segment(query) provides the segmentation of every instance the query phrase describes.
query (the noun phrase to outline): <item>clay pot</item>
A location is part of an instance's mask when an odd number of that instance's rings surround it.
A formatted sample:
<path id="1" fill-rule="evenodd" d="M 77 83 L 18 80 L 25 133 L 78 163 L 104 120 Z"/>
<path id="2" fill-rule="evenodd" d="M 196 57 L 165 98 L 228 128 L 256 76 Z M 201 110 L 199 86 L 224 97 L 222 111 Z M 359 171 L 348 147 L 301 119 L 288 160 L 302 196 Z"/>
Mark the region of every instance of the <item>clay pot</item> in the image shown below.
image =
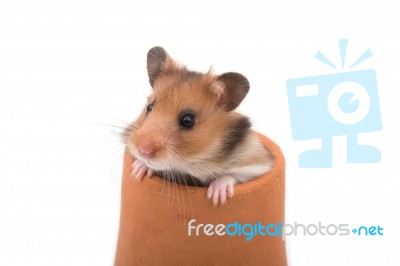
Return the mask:
<path id="1" fill-rule="evenodd" d="M 191 236 L 188 235 L 188 224 L 190 220 L 197 219 L 191 224 L 195 226 L 202 224 L 222 224 L 226 225 L 236 222 L 243 224 L 256 224 L 260 221 L 262 225 L 284 223 L 284 207 L 285 167 L 283 154 L 278 146 L 266 137 L 258 134 L 258 136 L 267 149 L 273 153 L 276 159 L 276 163 L 271 171 L 260 177 L 247 183 L 236 185 L 234 198 L 228 199 L 226 205 L 215 207 L 206 195 L 207 188 L 199 187 L 185 186 L 169 182 L 157 177 L 147 178 L 139 182 L 131 178 L 131 166 L 134 158 L 125 151 L 122 187 L 121 210 L 119 232 L 115 261 L 115 265 L 264 265 L 287 265 L 285 243 L 280 236 L 263 236 L 257 235 L 248 241 L 244 235 L 238 236 L 219 235 L 206 236 L 201 226 L 198 237 L 192 228 Z"/>

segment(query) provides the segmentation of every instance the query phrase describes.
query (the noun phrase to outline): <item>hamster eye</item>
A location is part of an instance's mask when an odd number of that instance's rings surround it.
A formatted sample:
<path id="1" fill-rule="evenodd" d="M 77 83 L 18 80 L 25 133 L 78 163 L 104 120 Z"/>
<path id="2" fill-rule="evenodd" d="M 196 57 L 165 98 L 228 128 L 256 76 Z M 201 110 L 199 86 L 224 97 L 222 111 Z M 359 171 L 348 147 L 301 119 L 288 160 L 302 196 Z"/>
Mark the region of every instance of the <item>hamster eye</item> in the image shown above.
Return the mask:
<path id="1" fill-rule="evenodd" d="M 147 105 L 146 110 L 148 114 L 152 109 L 154 105 L 155 101 L 154 99 L 152 103 L 151 101 L 151 103 Z"/>
<path id="2" fill-rule="evenodd" d="M 194 114 L 190 113 L 186 113 L 182 114 L 179 121 L 181 126 L 186 129 L 192 129 L 195 123 L 195 118 Z"/>

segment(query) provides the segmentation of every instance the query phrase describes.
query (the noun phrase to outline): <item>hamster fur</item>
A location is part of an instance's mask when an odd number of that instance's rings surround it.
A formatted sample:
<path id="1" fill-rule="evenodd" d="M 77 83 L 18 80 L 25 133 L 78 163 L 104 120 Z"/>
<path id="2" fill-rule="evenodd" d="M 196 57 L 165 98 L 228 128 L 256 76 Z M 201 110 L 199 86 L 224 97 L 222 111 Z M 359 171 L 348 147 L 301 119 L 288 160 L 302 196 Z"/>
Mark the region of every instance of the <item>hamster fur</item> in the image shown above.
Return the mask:
<path id="1" fill-rule="evenodd" d="M 232 72 L 216 75 L 210 71 L 206 73 L 200 73 L 191 71 L 175 62 L 162 47 L 154 47 L 147 53 L 147 68 L 149 76 L 149 80 L 154 92 L 148 97 L 146 106 L 136 121 L 129 125 L 124 131 L 123 140 L 129 151 L 136 159 L 133 165 L 132 175 L 139 180 L 146 176 L 158 175 L 171 181 L 185 184 L 192 183 L 199 185 L 208 186 L 207 196 L 216 205 L 220 203 L 225 204 L 227 197 L 233 197 L 235 184 L 249 181 L 269 171 L 273 166 L 274 158 L 264 147 L 251 129 L 251 124 L 248 118 L 234 111 L 246 95 L 250 87 L 247 79 L 241 74 Z"/>

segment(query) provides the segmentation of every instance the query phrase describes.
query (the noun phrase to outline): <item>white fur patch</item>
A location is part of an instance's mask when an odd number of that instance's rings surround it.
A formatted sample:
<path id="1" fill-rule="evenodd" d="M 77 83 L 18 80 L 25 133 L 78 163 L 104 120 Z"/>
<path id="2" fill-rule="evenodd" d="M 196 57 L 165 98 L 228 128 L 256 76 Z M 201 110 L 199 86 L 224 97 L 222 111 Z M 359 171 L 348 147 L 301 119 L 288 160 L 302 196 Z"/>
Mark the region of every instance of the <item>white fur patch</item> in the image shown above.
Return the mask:
<path id="1" fill-rule="evenodd" d="M 271 169 L 271 165 L 267 165 L 263 164 L 264 165 L 249 165 L 241 167 L 236 168 L 232 168 L 226 173 L 234 177 L 241 182 L 246 182 L 263 174 L 267 172 Z"/>

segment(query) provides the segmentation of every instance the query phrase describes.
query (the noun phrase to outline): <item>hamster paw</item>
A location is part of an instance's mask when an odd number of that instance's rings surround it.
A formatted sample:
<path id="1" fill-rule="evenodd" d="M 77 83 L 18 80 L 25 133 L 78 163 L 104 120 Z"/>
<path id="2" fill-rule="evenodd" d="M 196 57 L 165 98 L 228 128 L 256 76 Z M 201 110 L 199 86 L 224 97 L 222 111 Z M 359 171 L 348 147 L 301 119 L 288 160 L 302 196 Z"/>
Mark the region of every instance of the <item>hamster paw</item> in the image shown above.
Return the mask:
<path id="1" fill-rule="evenodd" d="M 146 164 L 139 160 L 135 160 L 133 164 L 132 176 L 137 180 L 139 181 L 145 176 L 149 177 L 153 175 L 154 173 L 154 171 L 152 169 L 148 168 Z"/>
<path id="2" fill-rule="evenodd" d="M 234 178 L 230 176 L 223 176 L 221 177 L 216 179 L 211 182 L 208 188 L 207 195 L 208 199 L 212 199 L 214 206 L 218 205 L 219 200 L 222 206 L 226 203 L 227 196 L 231 198 L 233 197 L 234 193 L 234 185 L 236 182 Z"/>

